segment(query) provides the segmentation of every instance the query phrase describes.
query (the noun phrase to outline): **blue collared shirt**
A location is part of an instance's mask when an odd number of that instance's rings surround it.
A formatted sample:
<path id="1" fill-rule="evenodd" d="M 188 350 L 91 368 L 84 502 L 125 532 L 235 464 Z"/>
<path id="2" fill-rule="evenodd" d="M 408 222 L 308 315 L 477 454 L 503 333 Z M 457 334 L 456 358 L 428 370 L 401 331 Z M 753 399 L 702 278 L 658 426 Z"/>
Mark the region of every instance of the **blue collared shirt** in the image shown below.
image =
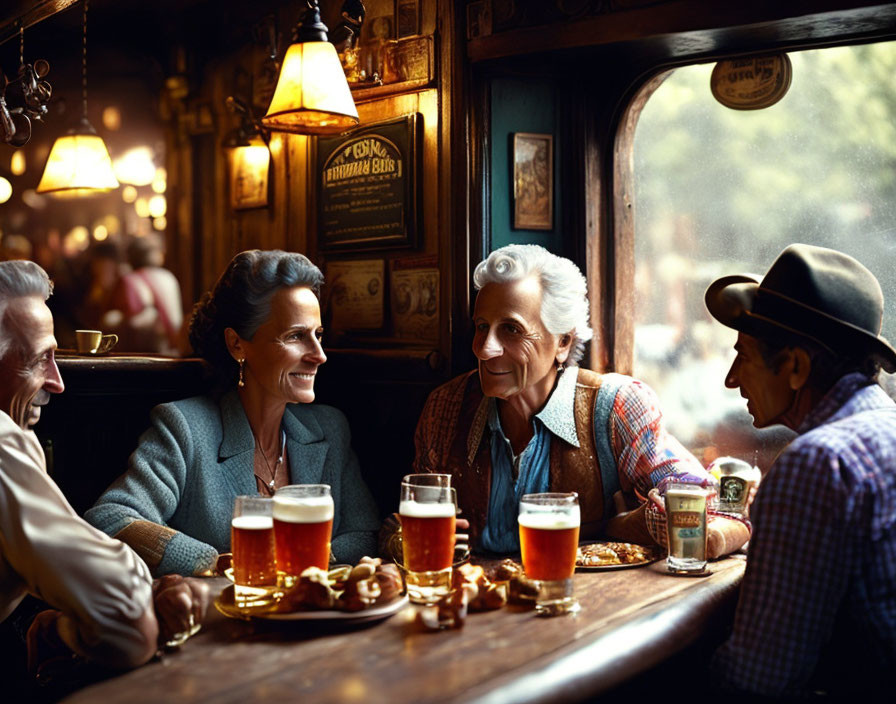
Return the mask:
<path id="1" fill-rule="evenodd" d="M 533 436 L 520 455 L 514 456 L 510 442 L 502 431 L 496 400 L 489 398 L 488 421 L 492 468 L 492 479 L 488 519 L 482 534 L 482 547 L 489 551 L 503 553 L 518 553 L 520 549 L 517 522 L 520 499 L 526 494 L 549 491 L 550 446 L 552 433 L 575 447 L 579 446 L 575 425 L 574 410 L 575 391 L 578 368 L 572 367 L 565 370 L 559 377 L 554 390 L 543 408 L 533 417 Z"/>

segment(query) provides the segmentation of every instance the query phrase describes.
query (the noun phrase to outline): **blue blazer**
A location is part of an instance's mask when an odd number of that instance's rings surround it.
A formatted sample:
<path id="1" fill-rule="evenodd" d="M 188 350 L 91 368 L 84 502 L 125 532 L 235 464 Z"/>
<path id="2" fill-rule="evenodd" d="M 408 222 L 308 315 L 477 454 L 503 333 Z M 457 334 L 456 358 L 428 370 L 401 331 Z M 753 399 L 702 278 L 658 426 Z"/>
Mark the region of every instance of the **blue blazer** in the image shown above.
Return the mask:
<path id="1" fill-rule="evenodd" d="M 84 517 L 95 526 L 113 537 L 134 521 L 143 520 L 171 528 L 152 548 L 155 574 L 196 574 L 214 567 L 218 553 L 230 551 L 230 521 L 236 495 L 258 495 L 254 470 L 254 437 L 236 390 L 219 397 L 201 396 L 156 406 L 151 413 L 151 427 L 144 433 L 129 460 L 129 468 L 102 495 Z M 344 414 L 332 407 L 314 404 L 289 404 L 283 418 L 291 484 L 329 483 L 335 504 L 332 550 L 338 562 L 354 563 L 364 555 L 376 554 L 375 534 L 380 524 L 376 505 L 360 474 L 357 458 L 350 446 L 350 433 Z"/>

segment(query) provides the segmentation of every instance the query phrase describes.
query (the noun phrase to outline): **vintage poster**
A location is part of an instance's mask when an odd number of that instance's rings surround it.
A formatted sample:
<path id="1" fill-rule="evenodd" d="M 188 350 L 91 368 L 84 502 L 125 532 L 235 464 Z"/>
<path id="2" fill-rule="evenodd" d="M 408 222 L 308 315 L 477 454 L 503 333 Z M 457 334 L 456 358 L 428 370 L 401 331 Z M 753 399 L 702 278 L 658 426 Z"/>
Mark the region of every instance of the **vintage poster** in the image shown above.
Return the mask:
<path id="1" fill-rule="evenodd" d="M 410 259 L 406 264 L 396 260 L 391 275 L 391 306 L 394 336 L 398 338 L 408 339 L 423 343 L 436 343 L 438 339 L 439 315 L 439 270 L 434 264 L 426 267 L 414 267 Z"/>
<path id="2" fill-rule="evenodd" d="M 351 132 L 347 137 L 318 139 L 318 227 L 322 249 L 404 246 L 413 246 L 416 237 L 418 184 L 416 136 L 421 123 L 415 115 L 407 115 L 391 122 L 368 126 Z"/>
<path id="3" fill-rule="evenodd" d="M 349 330 L 374 330 L 384 327 L 384 260 L 374 260 L 329 262 L 326 267 L 326 276 L 329 298 L 328 327 L 334 332 L 343 332 Z"/>

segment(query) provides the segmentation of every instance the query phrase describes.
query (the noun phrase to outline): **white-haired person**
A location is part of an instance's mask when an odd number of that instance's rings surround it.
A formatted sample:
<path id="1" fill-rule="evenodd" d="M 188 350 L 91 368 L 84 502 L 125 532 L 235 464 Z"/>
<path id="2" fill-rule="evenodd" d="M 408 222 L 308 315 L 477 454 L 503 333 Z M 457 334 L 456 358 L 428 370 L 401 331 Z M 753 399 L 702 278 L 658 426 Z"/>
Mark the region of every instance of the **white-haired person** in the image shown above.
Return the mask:
<path id="1" fill-rule="evenodd" d="M 527 493 L 575 491 L 579 494 L 582 538 L 605 537 L 651 545 L 664 539 L 659 514 L 646 497 L 665 477 L 689 475 L 688 480 L 708 484 L 711 479 L 699 462 L 664 428 L 656 394 L 645 383 L 621 374 L 599 374 L 576 366 L 592 336 L 585 278 L 574 263 L 535 245 L 509 245 L 492 252 L 474 271 L 474 284 L 479 292 L 475 304 L 473 349 L 479 367 L 439 387 L 429 397 L 417 426 L 415 472 L 451 473 L 459 505 L 470 524 L 471 548 L 494 553 L 519 553 L 517 518 L 520 498 Z M 737 549 L 750 537 L 747 525 L 720 517 L 709 524 L 709 557 L 716 557 Z"/>

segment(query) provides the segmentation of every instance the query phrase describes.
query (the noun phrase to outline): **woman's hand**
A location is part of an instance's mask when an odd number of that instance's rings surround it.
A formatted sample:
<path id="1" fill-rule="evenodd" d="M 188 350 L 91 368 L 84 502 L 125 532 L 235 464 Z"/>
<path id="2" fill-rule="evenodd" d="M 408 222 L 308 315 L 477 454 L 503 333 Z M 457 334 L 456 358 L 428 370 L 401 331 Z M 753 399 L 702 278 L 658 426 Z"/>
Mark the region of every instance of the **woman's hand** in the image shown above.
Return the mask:
<path id="1" fill-rule="evenodd" d="M 457 518 L 456 521 L 455 546 L 466 546 L 469 551 L 469 530 L 470 524 L 467 519 Z"/>
<path id="2" fill-rule="evenodd" d="M 207 586 L 199 580 L 183 577 L 179 575 L 167 575 L 153 582 L 153 599 L 156 616 L 159 626 L 159 643 L 163 645 L 176 639 L 183 634 L 189 632 L 199 624 L 204 616 L 209 602 L 209 594 Z"/>
<path id="3" fill-rule="evenodd" d="M 232 568 L 233 558 L 232 552 L 219 554 L 214 573 L 215 576 L 225 576 L 226 571 Z"/>

